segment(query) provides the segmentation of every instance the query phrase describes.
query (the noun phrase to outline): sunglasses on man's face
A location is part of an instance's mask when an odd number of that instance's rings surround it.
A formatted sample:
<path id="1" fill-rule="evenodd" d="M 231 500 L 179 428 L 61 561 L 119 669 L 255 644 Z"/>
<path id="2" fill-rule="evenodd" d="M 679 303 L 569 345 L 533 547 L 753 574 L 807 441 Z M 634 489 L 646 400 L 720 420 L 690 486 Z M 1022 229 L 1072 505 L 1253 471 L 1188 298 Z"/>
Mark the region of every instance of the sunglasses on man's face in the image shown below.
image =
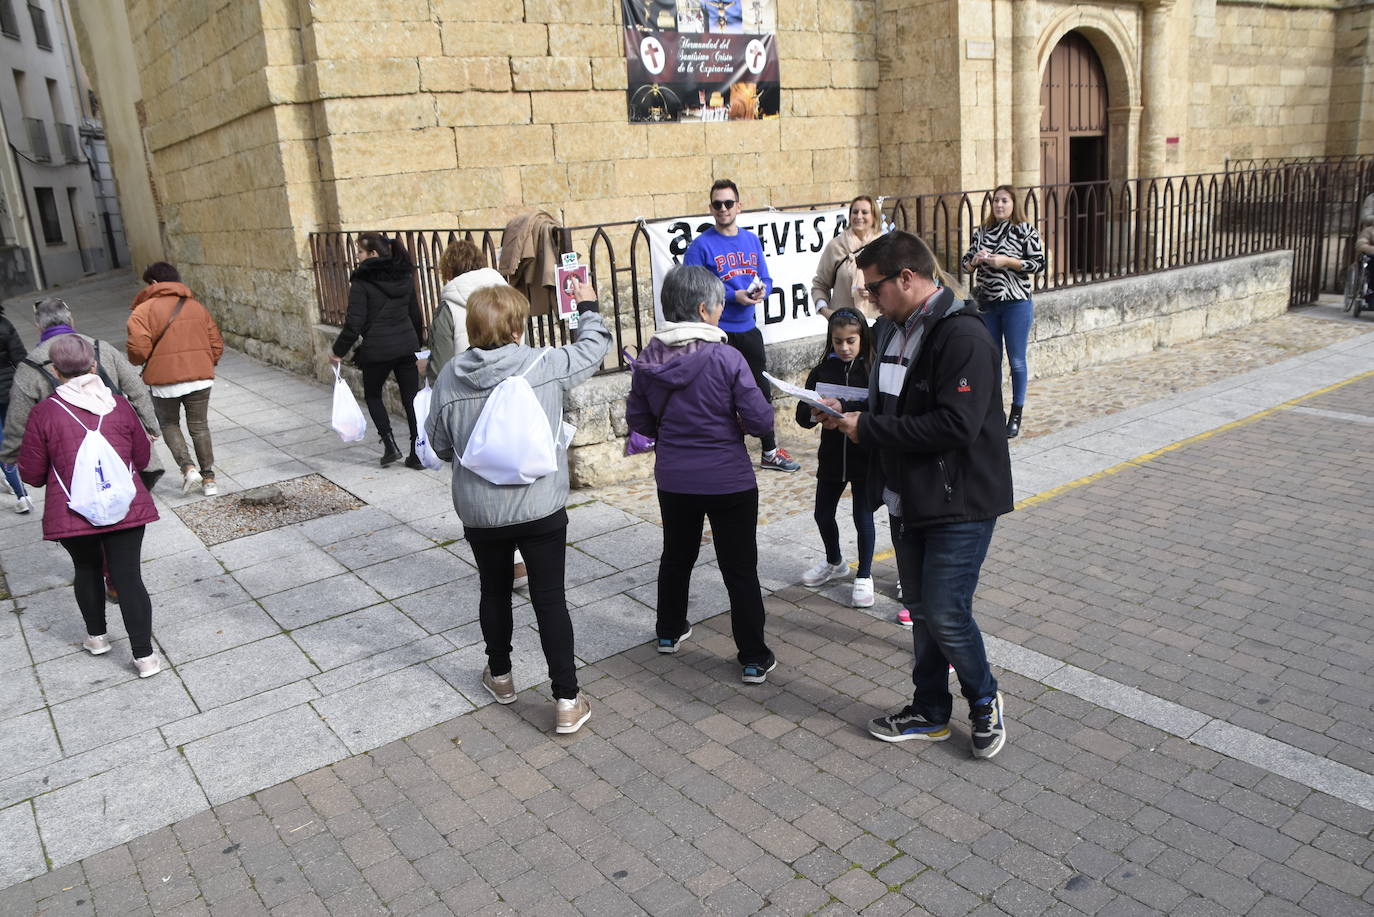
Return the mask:
<path id="1" fill-rule="evenodd" d="M 883 277 L 876 281 L 862 285 L 864 289 L 870 297 L 876 300 L 878 296 L 878 292 L 882 285 L 887 282 L 895 279 L 900 276 L 901 272 Z"/>
<path id="2" fill-rule="evenodd" d="M 728 210 L 734 207 L 737 203 L 737 201 L 732 199 L 726 199 L 722 200 L 715 200 L 711 201 L 711 207 L 715 210 Z"/>

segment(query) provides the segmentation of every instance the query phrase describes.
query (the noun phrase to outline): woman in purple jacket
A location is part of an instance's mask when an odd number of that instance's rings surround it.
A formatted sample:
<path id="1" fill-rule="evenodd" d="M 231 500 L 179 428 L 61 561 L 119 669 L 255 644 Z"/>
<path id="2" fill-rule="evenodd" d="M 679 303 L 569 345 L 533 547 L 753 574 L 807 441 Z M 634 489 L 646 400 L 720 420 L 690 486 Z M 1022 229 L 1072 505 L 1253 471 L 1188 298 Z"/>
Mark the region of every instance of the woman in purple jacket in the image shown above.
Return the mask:
<path id="1" fill-rule="evenodd" d="M 765 613 L 757 571 L 758 488 L 743 435 L 762 436 L 773 431 L 773 414 L 742 355 L 728 344 L 718 325 L 724 306 L 725 289 L 712 270 L 687 264 L 670 270 L 660 290 L 664 323 L 632 366 L 632 381 L 626 409 L 629 429 L 657 439 L 655 473 L 664 532 L 657 598 L 657 650 L 674 654 L 693 631 L 687 616 L 690 575 L 699 553 L 704 518 L 710 518 L 716 556 L 731 603 L 731 623 L 744 683 L 762 683 L 777 663 L 764 638 Z"/>
<path id="2" fill-rule="evenodd" d="M 102 568 L 107 560 L 110 579 L 120 598 L 120 606 L 138 676 L 148 677 L 160 671 L 160 661 L 152 646 L 151 603 L 141 577 L 141 546 L 146 524 L 158 520 L 156 508 L 138 473 L 131 475 L 136 494 L 123 520 L 98 527 L 69 507 L 58 477 L 69 486 L 76 457 L 87 430 L 98 428 L 117 454 L 136 471 L 146 467 L 151 453 L 149 438 L 133 408 L 123 396 L 114 394 L 94 372 L 95 352 L 90 342 L 73 333 L 56 337 L 48 354 L 61 383 L 50 396 L 34 406 L 29 415 L 19 458 L 21 478 L 31 486 L 45 487 L 43 539 L 59 542 L 74 560 L 74 595 L 87 627 L 83 647 L 93 655 L 105 654 L 112 648 L 106 631 L 106 593 Z"/>

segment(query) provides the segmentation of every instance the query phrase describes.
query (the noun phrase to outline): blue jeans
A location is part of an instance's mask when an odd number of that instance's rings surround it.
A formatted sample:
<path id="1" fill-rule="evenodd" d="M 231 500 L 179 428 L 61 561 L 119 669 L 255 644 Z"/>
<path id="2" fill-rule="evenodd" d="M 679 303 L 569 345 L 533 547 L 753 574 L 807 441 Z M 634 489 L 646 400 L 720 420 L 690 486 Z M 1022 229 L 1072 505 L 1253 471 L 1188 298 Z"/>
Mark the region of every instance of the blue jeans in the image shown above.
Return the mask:
<path id="1" fill-rule="evenodd" d="M 997 302 L 986 301 L 980 302 L 984 322 L 998 348 L 999 364 L 999 380 L 1001 353 L 1005 349 L 1010 367 L 1012 386 L 1012 406 L 1024 406 L 1028 382 L 1027 351 L 1029 335 L 1033 317 L 1033 305 L 1030 298 L 1020 300 Z"/>
<path id="2" fill-rule="evenodd" d="M 948 666 L 953 665 L 963 695 L 971 704 L 994 695 L 998 688 L 988 662 L 982 636 L 972 614 L 972 600 L 996 520 L 954 523 L 902 531 L 899 518 L 891 519 L 894 549 L 905 602 L 913 620 L 913 710 L 935 723 L 949 722 L 954 702 L 948 686 Z"/>
<path id="3" fill-rule="evenodd" d="M 27 496 L 26 490 L 15 465 L 0 465 L 6 481 L 17 498 Z M 3 428 L 7 412 L 7 402 L 0 404 L 0 445 L 3 445 Z"/>

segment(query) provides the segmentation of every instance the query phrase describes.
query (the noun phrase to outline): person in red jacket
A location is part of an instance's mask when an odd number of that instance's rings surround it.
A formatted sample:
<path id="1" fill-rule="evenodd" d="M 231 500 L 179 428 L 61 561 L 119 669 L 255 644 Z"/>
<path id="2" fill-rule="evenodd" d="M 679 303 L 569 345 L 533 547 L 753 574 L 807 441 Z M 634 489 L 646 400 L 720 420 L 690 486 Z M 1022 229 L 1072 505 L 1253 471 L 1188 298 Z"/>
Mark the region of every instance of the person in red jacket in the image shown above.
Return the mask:
<path id="1" fill-rule="evenodd" d="M 32 487 L 47 487 L 43 519 L 43 539 L 59 542 L 73 558 L 75 599 L 86 623 L 87 636 L 82 645 L 93 655 L 108 653 L 111 647 L 106 628 L 103 565 L 107 560 L 110 578 L 120 597 L 120 606 L 138 675 L 146 678 L 160 671 L 160 661 L 152 645 L 152 613 L 150 599 L 141 577 L 141 546 L 146 525 L 159 518 L 151 497 L 138 474 L 131 475 L 136 494 L 123 520 L 97 527 L 69 507 L 58 479 L 70 483 L 77 453 L 88 430 L 97 428 L 121 458 L 136 471 L 147 466 L 151 451 L 149 437 L 127 399 L 112 392 L 94 371 L 95 353 L 90 342 L 73 333 L 54 340 L 48 355 L 61 384 L 30 412 L 19 458 L 21 478 Z"/>
<path id="2" fill-rule="evenodd" d="M 199 487 L 207 497 L 218 493 L 213 468 L 213 449 L 208 420 L 208 406 L 217 366 L 224 349 L 221 333 L 207 308 L 196 300 L 174 266 L 166 262 L 155 262 L 146 269 L 142 277 L 147 286 L 136 296 L 127 325 L 127 352 L 130 363 L 143 366 L 143 380 L 149 387 L 158 423 L 181 473 L 183 496 Z M 183 406 L 197 461 L 193 462 L 180 426 Z"/>

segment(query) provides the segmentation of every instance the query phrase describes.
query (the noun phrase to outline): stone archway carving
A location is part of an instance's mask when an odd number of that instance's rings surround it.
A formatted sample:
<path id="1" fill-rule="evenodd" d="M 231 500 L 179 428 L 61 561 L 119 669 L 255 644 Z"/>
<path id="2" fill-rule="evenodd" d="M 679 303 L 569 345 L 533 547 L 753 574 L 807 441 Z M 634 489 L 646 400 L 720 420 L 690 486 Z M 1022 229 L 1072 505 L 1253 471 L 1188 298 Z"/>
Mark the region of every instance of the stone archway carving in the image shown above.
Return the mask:
<path id="1" fill-rule="evenodd" d="M 1101 62 L 1107 81 L 1109 102 L 1108 117 L 1109 125 L 1108 176 L 1117 181 L 1137 175 L 1141 102 L 1139 43 L 1136 38 L 1117 17 L 1105 11 L 1081 6 L 1066 10 L 1051 19 L 1041 31 L 1036 50 L 1037 80 L 1043 75 L 1052 52 L 1061 39 L 1072 30 L 1080 33 L 1092 46 Z"/>

